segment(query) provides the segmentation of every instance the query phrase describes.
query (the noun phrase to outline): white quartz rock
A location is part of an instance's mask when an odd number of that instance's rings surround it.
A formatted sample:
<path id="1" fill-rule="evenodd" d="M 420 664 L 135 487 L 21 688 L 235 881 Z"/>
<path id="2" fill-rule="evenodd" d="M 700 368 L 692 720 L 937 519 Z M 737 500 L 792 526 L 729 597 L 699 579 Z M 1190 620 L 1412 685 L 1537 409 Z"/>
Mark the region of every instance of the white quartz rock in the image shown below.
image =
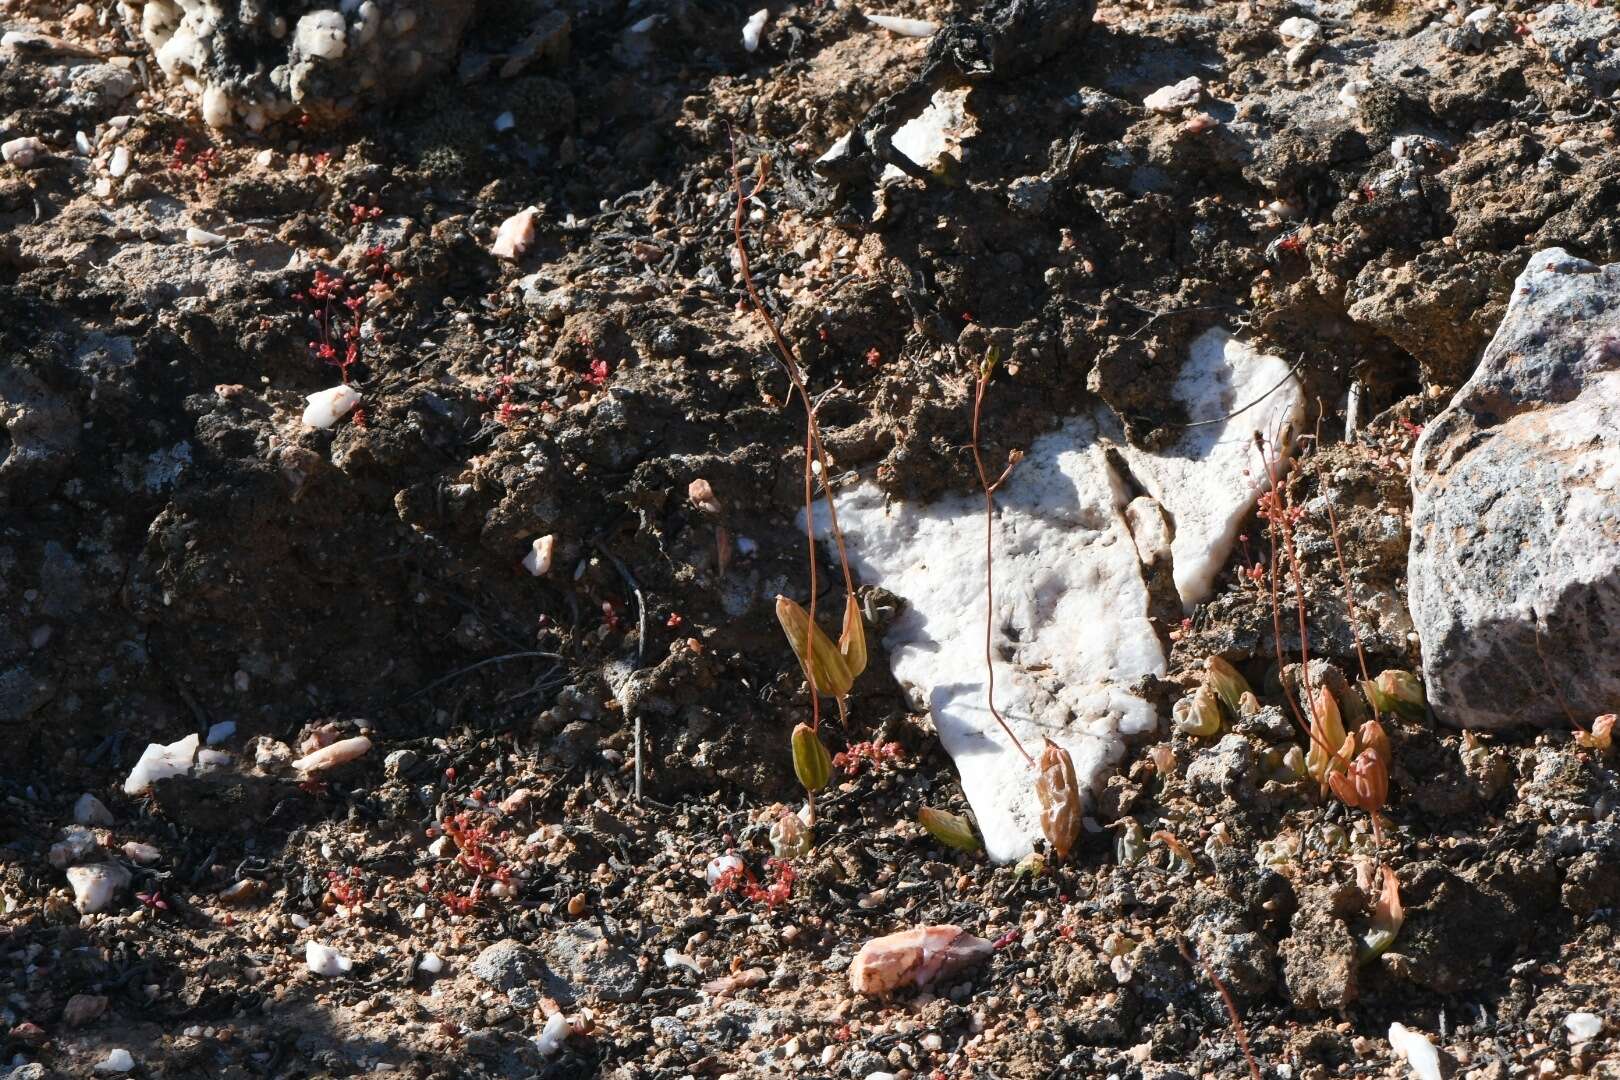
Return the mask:
<path id="1" fill-rule="evenodd" d="M 90 826 L 111 827 L 115 822 L 114 817 L 105 805 L 92 793 L 84 793 L 76 802 L 73 810 L 75 823 L 82 826 Z"/>
<path id="2" fill-rule="evenodd" d="M 552 567 L 555 547 L 555 535 L 548 534 L 533 541 L 529 552 L 522 561 L 523 567 L 532 575 L 537 577 L 546 575 Z"/>
<path id="3" fill-rule="evenodd" d="M 1254 443 L 1254 432 L 1261 432 L 1270 447 L 1286 426 L 1300 431 L 1305 415 L 1304 393 L 1284 360 L 1264 353 L 1217 328 L 1195 338 L 1170 394 L 1185 407 L 1189 422 L 1217 419 L 1251 406 L 1228 421 L 1188 428 L 1168 446 L 1154 454 L 1128 446 L 1120 448 L 1135 480 L 1169 512 L 1175 527 L 1171 547 L 1177 591 L 1187 612 L 1207 597 L 1245 518 L 1268 483 L 1264 461 Z"/>
<path id="4" fill-rule="evenodd" d="M 193 246 L 202 247 L 216 247 L 221 246 L 227 242 L 226 237 L 210 231 L 194 227 L 188 227 L 185 234 L 187 242 Z"/>
<path id="5" fill-rule="evenodd" d="M 962 142 L 978 132 L 977 119 L 965 108 L 969 92 L 965 89 L 936 91 L 927 107 L 917 116 L 909 120 L 896 130 L 891 141 L 893 147 L 913 162 L 925 168 L 933 168 L 958 149 Z M 887 181 L 904 179 L 905 173 L 891 164 L 883 171 L 882 180 Z"/>
<path id="6" fill-rule="evenodd" d="M 711 859 L 706 868 L 705 877 L 706 883 L 711 889 L 728 872 L 734 870 L 740 871 L 744 868 L 744 864 L 740 858 L 733 854 L 726 854 Z"/>
<path id="7" fill-rule="evenodd" d="M 1290 46 L 1320 42 L 1324 33 L 1319 23 L 1309 19 L 1295 16 L 1284 20 L 1278 25 L 1277 30 L 1285 45 Z"/>
<path id="8" fill-rule="evenodd" d="M 128 1050 L 121 1048 L 115 1048 L 108 1053 L 107 1057 L 96 1063 L 93 1068 L 95 1072 L 107 1075 L 129 1073 L 134 1067 L 135 1063 L 132 1055 Z"/>
<path id="9" fill-rule="evenodd" d="M 558 1012 L 548 1017 L 540 1035 L 534 1038 L 535 1047 L 542 1056 L 548 1057 L 556 1053 L 571 1034 L 571 1027 L 562 1013 Z"/>
<path id="10" fill-rule="evenodd" d="M 32 168 L 47 156 L 47 148 L 41 140 L 33 137 L 19 137 L 0 144 L 0 158 L 20 169 Z"/>
<path id="11" fill-rule="evenodd" d="M 896 35 L 910 37 L 929 37 L 937 31 L 939 25 L 928 20 L 865 13 L 865 18 L 871 23 Z"/>
<path id="12" fill-rule="evenodd" d="M 345 383 L 306 396 L 307 405 L 302 416 L 302 423 L 306 426 L 318 429 L 329 429 L 358 405 L 363 395 Z"/>
<path id="13" fill-rule="evenodd" d="M 511 261 L 519 259 L 533 242 L 535 237 L 535 222 L 539 209 L 531 206 L 506 219 L 499 227 L 490 251 L 495 257 Z"/>
<path id="14" fill-rule="evenodd" d="M 311 773 L 322 771 L 355 760 L 372 750 L 372 741 L 364 736 L 357 736 L 332 743 L 292 762 L 292 767 L 302 772 Z"/>
<path id="15" fill-rule="evenodd" d="M 1592 1012 L 1572 1012 L 1566 1016 L 1565 1023 L 1571 1043 L 1580 1043 L 1592 1040 L 1602 1032 L 1603 1024 L 1602 1018 Z"/>
<path id="16" fill-rule="evenodd" d="M 1143 105 L 1151 111 L 1162 113 L 1174 113 L 1197 103 L 1202 95 L 1202 82 L 1197 76 L 1190 76 L 1185 79 L 1155 91 L 1144 100 Z"/>
<path id="17" fill-rule="evenodd" d="M 1391 1023 L 1388 1038 L 1393 1050 L 1405 1057 L 1416 1080 L 1442 1080 L 1438 1052 L 1426 1035 L 1396 1023 Z"/>
<path id="18" fill-rule="evenodd" d="M 127 869 L 115 863 L 99 863 L 72 867 L 65 872 L 75 896 L 75 906 L 81 914 L 90 914 L 104 911 L 131 881 L 131 874 Z"/>
<path id="19" fill-rule="evenodd" d="M 746 51 L 751 53 L 757 50 L 760 42 L 764 27 L 769 17 L 769 10 L 762 8 L 751 15 L 745 23 L 742 32 L 742 42 Z"/>
<path id="20" fill-rule="evenodd" d="M 296 51 L 306 56 L 327 60 L 341 59 L 347 48 L 347 34 L 344 17 L 340 12 L 332 10 L 312 11 L 301 17 L 296 26 L 294 44 Z"/>
<path id="21" fill-rule="evenodd" d="M 161 779 L 185 775 L 192 766 L 201 740 L 195 733 L 170 744 L 149 744 L 125 781 L 124 788 L 126 794 L 138 794 L 150 788 L 152 784 Z"/>
<path id="22" fill-rule="evenodd" d="M 306 965 L 311 972 L 326 977 L 331 977 L 346 973 L 351 970 L 353 963 L 351 959 L 343 955 L 336 950 L 312 940 L 306 944 L 305 955 Z"/>
<path id="23" fill-rule="evenodd" d="M 1035 438 L 995 501 L 996 649 L 1012 651 L 996 668 L 996 703 L 1026 748 L 1036 755 L 1047 736 L 1070 752 L 1082 785 L 1096 794 L 1125 752 L 1125 738 L 1146 734 L 1158 726 L 1155 707 L 1129 690 L 1144 675 L 1163 675 L 1167 659 L 1152 622 L 1142 563 L 1163 555 L 1167 519 L 1177 524 L 1169 546 L 1186 603 L 1203 599 L 1257 490 L 1253 474 L 1264 469 L 1251 444 L 1251 433 L 1297 417 L 1302 396 L 1283 365 L 1214 330 L 1196 340 L 1172 392 L 1192 419 L 1217 421 L 1190 429 L 1157 455 L 1125 446 L 1117 421 L 1101 405 L 1068 420 L 1056 431 Z M 983 677 L 985 521 L 981 494 L 967 492 L 924 505 L 890 502 L 875 485 L 861 484 L 839 495 L 839 514 L 857 576 L 902 596 L 909 605 L 884 638 L 895 677 L 931 713 L 945 750 L 954 758 L 991 857 L 1007 863 L 1027 854 L 1041 834 L 1032 773 L 986 709 Z M 1156 497 L 1157 508 L 1131 498 L 1132 481 Z M 1116 471 L 1109 450 L 1119 451 L 1131 472 L 1129 479 Z M 1257 398 L 1262 402 L 1231 420 L 1219 419 Z M 825 506 L 817 509 L 817 527 L 826 539 Z"/>
<path id="24" fill-rule="evenodd" d="M 130 153 L 126 146 L 118 146 L 113 151 L 108 162 L 108 174 L 114 178 L 122 178 L 128 171 L 130 164 Z"/>

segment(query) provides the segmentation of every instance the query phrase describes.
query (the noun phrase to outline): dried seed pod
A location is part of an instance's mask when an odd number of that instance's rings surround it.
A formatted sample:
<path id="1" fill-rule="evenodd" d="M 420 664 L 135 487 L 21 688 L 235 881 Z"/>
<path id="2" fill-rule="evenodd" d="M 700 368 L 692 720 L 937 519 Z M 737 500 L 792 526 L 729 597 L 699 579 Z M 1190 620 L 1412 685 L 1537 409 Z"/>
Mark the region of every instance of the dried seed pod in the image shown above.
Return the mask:
<path id="1" fill-rule="evenodd" d="M 1126 818 L 1118 824 L 1119 833 L 1115 841 L 1116 862 L 1123 866 L 1133 865 L 1141 860 L 1146 852 L 1147 839 L 1144 828 L 1133 818 Z"/>
<path id="2" fill-rule="evenodd" d="M 809 792 L 819 791 L 830 782 L 832 765 L 830 756 L 816 731 L 803 723 L 795 727 L 791 737 L 792 755 L 795 772 L 802 786 Z"/>
<path id="3" fill-rule="evenodd" d="M 1220 700 L 1212 689 L 1206 684 L 1200 686 L 1190 695 L 1178 701 L 1173 709 L 1173 723 L 1176 729 L 1190 735 L 1200 737 L 1211 737 L 1220 733 L 1222 726 Z"/>
<path id="4" fill-rule="evenodd" d="M 1261 705 L 1257 697 L 1251 692 L 1245 692 L 1240 698 L 1238 708 L 1239 717 L 1248 717 L 1258 715 L 1261 711 Z"/>
<path id="5" fill-rule="evenodd" d="M 808 615 L 800 605 L 785 596 L 778 596 L 776 600 L 776 615 L 815 692 L 840 699 L 847 695 L 854 680 L 843 655 L 820 628 L 811 623 Z"/>
<path id="6" fill-rule="evenodd" d="M 1218 656 L 1209 656 L 1205 662 L 1205 676 L 1204 685 L 1213 690 L 1220 700 L 1235 716 L 1241 715 L 1241 700 L 1245 694 L 1250 693 L 1250 688 L 1246 681 L 1230 663 Z"/>
<path id="7" fill-rule="evenodd" d="M 966 817 L 942 810 L 925 806 L 919 813 L 919 821 L 930 835 L 947 846 L 961 851 L 972 852 L 980 849 L 981 844 Z"/>
<path id="8" fill-rule="evenodd" d="M 1078 838 L 1083 811 L 1081 794 L 1071 755 L 1065 750 L 1047 738 L 1038 765 L 1036 792 L 1041 808 L 1040 820 L 1042 831 L 1060 861 L 1066 858 Z"/>
<path id="9" fill-rule="evenodd" d="M 1382 887 L 1369 928 L 1364 932 L 1362 939 L 1364 948 L 1361 955 L 1362 962 L 1370 961 L 1385 952 L 1394 942 L 1404 922 L 1404 913 L 1400 899 L 1398 878 L 1389 867 L 1383 866 L 1382 870 Z"/>
<path id="10" fill-rule="evenodd" d="M 838 648 L 845 661 L 851 679 L 857 678 L 866 668 L 868 657 L 863 620 L 859 605 L 854 595 L 850 593 L 846 600 L 846 606 Z"/>
<path id="11" fill-rule="evenodd" d="M 1313 695 L 1310 745 L 1306 755 L 1307 768 L 1311 776 L 1325 785 L 1329 773 L 1344 768 L 1349 754 L 1344 752 L 1347 739 L 1336 699 L 1326 687 L 1318 687 Z"/>
<path id="12" fill-rule="evenodd" d="M 1377 828 L 1376 816 L 1385 804 L 1388 794 L 1388 776 L 1391 759 L 1388 739 L 1381 725 L 1375 720 L 1369 720 L 1360 727 L 1355 743 L 1359 743 L 1360 750 L 1350 762 L 1344 772 L 1332 771 L 1325 777 L 1329 787 L 1340 800 L 1374 816 Z"/>

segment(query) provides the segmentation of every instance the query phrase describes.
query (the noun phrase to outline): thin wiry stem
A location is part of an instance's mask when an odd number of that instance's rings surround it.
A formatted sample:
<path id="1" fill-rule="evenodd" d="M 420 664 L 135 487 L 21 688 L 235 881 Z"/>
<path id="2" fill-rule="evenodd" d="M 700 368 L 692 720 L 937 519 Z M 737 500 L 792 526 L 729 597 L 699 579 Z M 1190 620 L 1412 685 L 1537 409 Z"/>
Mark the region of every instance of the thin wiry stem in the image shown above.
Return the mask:
<path id="1" fill-rule="evenodd" d="M 1262 1080 L 1262 1073 L 1251 1051 L 1245 1029 L 1233 998 L 1227 988 L 1216 975 L 1210 965 L 1200 956 L 1196 961 L 1183 940 L 1179 936 L 1175 939 L 1179 951 L 1191 967 L 1196 963 L 1219 992 L 1229 1016 L 1236 1038 L 1248 1064 L 1253 1080 Z"/>
<path id="2" fill-rule="evenodd" d="M 985 588 L 986 606 L 984 651 L 986 675 L 986 700 L 989 711 L 1029 765 L 1034 768 L 1036 763 L 997 709 L 994 700 L 993 627 L 994 619 L 993 578 L 994 492 L 1008 476 L 1016 462 L 1016 458 L 995 482 L 991 483 L 982 458 L 979 435 L 983 402 L 992 368 L 990 361 L 981 365 L 974 398 L 971 431 L 971 448 L 980 482 L 984 492 L 985 510 Z"/>
<path id="3" fill-rule="evenodd" d="M 731 147 L 731 167 L 736 207 L 732 224 L 740 274 L 752 307 L 770 331 L 781 364 L 806 411 L 806 429 L 804 479 L 804 501 L 810 584 L 809 602 L 807 608 L 809 628 L 815 628 L 818 586 L 813 515 L 814 462 L 819 467 L 821 485 L 826 497 L 830 527 L 837 550 L 847 595 L 854 596 L 853 578 L 831 486 L 828 462 L 815 417 L 815 408 L 806 386 L 796 355 L 760 296 L 754 282 L 743 230 L 745 200 L 734 141 Z M 812 703 L 812 729 L 819 729 L 820 714 L 819 693 L 811 666 L 804 666 Z M 757 197 L 768 179 L 769 159 L 762 156 L 752 194 Z M 810 655 L 809 639 L 804 644 L 804 655 Z"/>

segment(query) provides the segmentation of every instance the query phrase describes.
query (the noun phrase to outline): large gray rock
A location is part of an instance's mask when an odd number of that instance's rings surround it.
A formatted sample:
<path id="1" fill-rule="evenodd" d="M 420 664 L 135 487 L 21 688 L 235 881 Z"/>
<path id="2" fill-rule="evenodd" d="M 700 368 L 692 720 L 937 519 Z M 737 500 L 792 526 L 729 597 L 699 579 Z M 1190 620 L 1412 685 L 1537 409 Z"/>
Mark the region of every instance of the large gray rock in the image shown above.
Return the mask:
<path id="1" fill-rule="evenodd" d="M 1499 728 L 1521 723 L 1549 725 L 1565 722 L 1565 705 L 1582 724 L 1620 703 L 1620 264 L 1599 267 L 1553 248 L 1534 255 L 1517 281 L 1506 315 L 1473 376 L 1419 439 L 1413 455 L 1413 525 L 1409 567 L 1411 613 L 1421 638 L 1429 702 L 1442 719 L 1457 726 Z"/>
<path id="2" fill-rule="evenodd" d="M 120 13 L 148 45 L 165 76 L 195 92 L 206 123 L 219 129 L 242 123 L 255 130 L 290 114 L 323 121 L 341 118 L 362 105 L 387 100 L 446 70 L 456 58 L 464 30 L 475 6 L 474 0 L 333 0 L 241 0 L 240 4 L 213 0 L 119 0 Z"/>

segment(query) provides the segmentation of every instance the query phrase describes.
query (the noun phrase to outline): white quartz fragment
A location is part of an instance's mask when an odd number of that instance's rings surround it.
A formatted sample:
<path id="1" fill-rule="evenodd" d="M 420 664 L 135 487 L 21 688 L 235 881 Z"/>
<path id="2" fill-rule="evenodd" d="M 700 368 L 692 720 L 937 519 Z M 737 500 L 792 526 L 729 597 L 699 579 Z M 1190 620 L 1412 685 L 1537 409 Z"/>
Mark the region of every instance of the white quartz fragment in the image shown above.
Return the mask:
<path id="1" fill-rule="evenodd" d="M 47 149 L 44 143 L 37 138 L 25 136 L 13 139 L 0 144 L 0 159 L 20 169 L 29 169 L 40 163 L 47 156 Z"/>
<path id="2" fill-rule="evenodd" d="M 731 871 L 742 871 L 744 867 L 742 860 L 734 854 L 726 854 L 711 859 L 706 868 L 705 877 L 707 885 L 711 888 L 715 886 L 725 874 Z"/>
<path id="3" fill-rule="evenodd" d="M 107 1057 L 96 1063 L 93 1067 L 96 1073 L 110 1075 L 127 1073 L 133 1070 L 135 1063 L 132 1055 L 127 1049 L 115 1048 L 108 1053 Z"/>
<path id="4" fill-rule="evenodd" d="M 914 37 L 929 37 L 938 30 L 937 24 L 929 20 L 865 13 L 866 19 L 873 24 L 899 36 Z"/>
<path id="5" fill-rule="evenodd" d="M 498 258 L 512 260 L 519 259 L 533 242 L 535 237 L 535 220 L 538 214 L 537 208 L 530 206 L 508 218 L 499 226 L 496 237 L 490 249 L 491 254 Z"/>
<path id="6" fill-rule="evenodd" d="M 200 741 L 195 733 L 170 744 L 149 744 L 125 781 L 124 788 L 126 794 L 138 794 L 146 790 L 158 780 L 184 775 L 191 769 Z"/>
<path id="7" fill-rule="evenodd" d="M 533 1039 L 539 1055 L 548 1057 L 556 1053 L 571 1033 L 571 1027 L 562 1013 L 558 1012 L 552 1014 L 547 1020 L 540 1034 Z"/>
<path id="8" fill-rule="evenodd" d="M 106 806 L 94 794 L 85 793 L 76 801 L 73 812 L 75 823 L 82 826 L 109 827 L 115 823 L 113 816 Z"/>
<path id="9" fill-rule="evenodd" d="M 130 163 L 130 153 L 127 147 L 120 145 L 113 150 L 108 163 L 108 174 L 114 178 L 122 178 L 128 171 Z"/>
<path id="10" fill-rule="evenodd" d="M 430 952 L 423 954 L 418 960 L 417 969 L 433 976 L 440 973 L 445 969 L 445 962 L 436 954 Z"/>
<path id="11" fill-rule="evenodd" d="M 361 402 L 361 394 L 346 383 L 306 396 L 307 405 L 302 416 L 302 423 L 306 426 L 318 429 L 329 429 Z"/>
<path id="12" fill-rule="evenodd" d="M 1292 47 L 1301 44 L 1309 44 L 1318 42 L 1322 39 L 1323 33 L 1321 25 L 1312 20 L 1296 16 L 1281 21 L 1277 28 L 1284 45 Z"/>
<path id="13" fill-rule="evenodd" d="M 331 977 L 346 973 L 353 967 L 352 960 L 329 947 L 312 940 L 306 944 L 305 955 L 306 965 L 311 972 L 326 977 Z"/>
<path id="14" fill-rule="evenodd" d="M 918 165 L 931 169 L 942 164 L 947 156 L 954 155 L 963 141 L 978 132 L 977 120 L 966 110 L 968 91 L 964 89 L 936 91 L 927 107 L 917 116 L 908 121 L 895 131 L 891 141 L 893 148 Z M 906 174 L 891 164 L 884 171 L 882 179 L 886 181 L 903 179 Z"/>
<path id="15" fill-rule="evenodd" d="M 1227 555 L 1238 523 L 1254 501 L 1263 467 L 1251 436 L 1297 418 L 1303 397 L 1284 364 L 1213 330 L 1195 341 L 1171 393 L 1192 421 L 1214 420 L 1186 430 L 1155 455 L 1126 446 L 1114 416 L 1100 405 L 1069 419 L 1057 430 L 1034 439 L 998 497 L 994 525 L 997 706 L 1032 754 L 1048 736 L 1070 752 L 1082 785 L 1097 793 L 1124 752 L 1126 737 L 1148 733 L 1158 725 L 1155 707 L 1129 689 L 1145 675 L 1163 675 L 1166 657 L 1150 616 L 1143 563 L 1162 559 L 1167 542 L 1184 602 L 1201 601 Z M 985 708 L 983 675 L 985 522 L 982 496 L 968 491 L 924 506 L 891 501 L 874 485 L 863 483 L 840 494 L 839 513 L 858 578 L 882 584 L 909 603 L 885 638 L 895 679 L 929 710 L 946 751 L 954 758 L 989 852 L 997 861 L 1013 861 L 1028 853 L 1041 834 L 1031 771 Z M 820 507 L 816 525 L 826 538 L 825 507 Z M 1257 399 L 1260 403 L 1230 419 L 1222 418 Z M 1114 454 L 1124 460 L 1129 476 L 1117 472 Z M 1133 489 L 1146 489 L 1151 499 L 1131 499 Z"/>
<path id="16" fill-rule="evenodd" d="M 1391 1024 L 1388 1037 L 1392 1049 L 1405 1057 L 1413 1075 L 1418 1080 L 1442 1080 L 1438 1051 L 1426 1035 L 1408 1028 L 1398 1022 Z"/>
<path id="17" fill-rule="evenodd" d="M 76 909 L 83 914 L 92 914 L 104 911 L 131 881 L 131 873 L 122 866 L 115 863 L 97 863 L 69 868 L 65 873 L 74 892 Z"/>
<path id="18" fill-rule="evenodd" d="M 217 247 L 226 243 L 226 237 L 207 230 L 194 227 L 188 227 L 185 234 L 188 244 L 199 247 Z"/>
<path id="19" fill-rule="evenodd" d="M 536 577 L 547 575 L 552 566 L 556 540 L 554 535 L 548 534 L 533 541 L 530 550 L 522 561 L 523 568 Z"/>
<path id="20" fill-rule="evenodd" d="M 751 15 L 746 21 L 742 30 L 742 42 L 746 51 L 751 53 L 757 50 L 760 42 L 764 27 L 769 17 L 769 10 L 762 8 Z"/>
<path id="21" fill-rule="evenodd" d="M 296 26 L 294 44 L 296 51 L 306 56 L 327 60 L 338 60 L 344 55 L 347 45 L 347 35 L 345 21 L 341 13 L 333 10 L 311 12 L 301 17 Z"/>
<path id="22" fill-rule="evenodd" d="M 1568 1014 L 1564 1022 L 1572 1044 L 1587 1042 L 1597 1037 L 1602 1032 L 1603 1024 L 1602 1018 L 1591 1012 L 1580 1011 Z"/>

